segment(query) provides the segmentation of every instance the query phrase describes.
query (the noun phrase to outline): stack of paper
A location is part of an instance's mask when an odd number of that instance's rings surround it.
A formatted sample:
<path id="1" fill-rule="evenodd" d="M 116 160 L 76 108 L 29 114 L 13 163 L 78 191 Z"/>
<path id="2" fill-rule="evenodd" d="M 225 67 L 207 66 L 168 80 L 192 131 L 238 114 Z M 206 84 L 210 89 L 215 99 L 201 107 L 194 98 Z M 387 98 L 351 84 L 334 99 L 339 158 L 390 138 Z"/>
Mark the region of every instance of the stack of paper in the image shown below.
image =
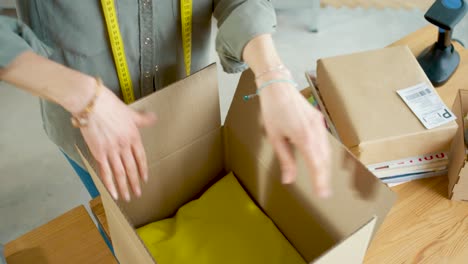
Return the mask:
<path id="1" fill-rule="evenodd" d="M 395 184 L 393 183 L 405 182 L 411 180 L 437 176 L 446 175 L 449 161 L 448 158 L 448 153 L 444 152 L 432 154 L 417 156 L 404 159 L 381 163 L 369 165 L 367 167 L 370 171 L 384 182 Z"/>

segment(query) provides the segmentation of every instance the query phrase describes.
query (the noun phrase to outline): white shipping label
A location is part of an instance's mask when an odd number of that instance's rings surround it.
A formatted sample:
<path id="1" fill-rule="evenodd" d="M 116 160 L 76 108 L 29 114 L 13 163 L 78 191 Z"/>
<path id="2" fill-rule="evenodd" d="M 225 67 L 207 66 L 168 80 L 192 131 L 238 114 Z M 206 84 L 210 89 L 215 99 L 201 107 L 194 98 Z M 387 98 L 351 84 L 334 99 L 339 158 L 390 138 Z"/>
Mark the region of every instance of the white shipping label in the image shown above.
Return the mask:
<path id="1" fill-rule="evenodd" d="M 444 103 L 434 89 L 426 83 L 420 83 L 420 84 L 404 89 L 398 90 L 397 92 L 403 100 L 427 129 L 431 129 L 452 121 L 456 119 L 455 115 L 451 111 Z"/>

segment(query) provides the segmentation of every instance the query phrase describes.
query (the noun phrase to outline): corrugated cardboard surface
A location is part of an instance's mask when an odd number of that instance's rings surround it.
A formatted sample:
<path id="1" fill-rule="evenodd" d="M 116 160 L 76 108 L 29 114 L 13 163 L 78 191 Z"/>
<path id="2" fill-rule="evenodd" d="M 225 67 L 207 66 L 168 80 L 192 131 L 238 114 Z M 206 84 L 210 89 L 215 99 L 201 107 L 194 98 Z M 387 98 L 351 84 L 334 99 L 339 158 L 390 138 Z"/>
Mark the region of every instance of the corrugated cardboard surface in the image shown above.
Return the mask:
<path id="1" fill-rule="evenodd" d="M 222 146 L 220 112 L 216 73 L 216 66 L 211 66 L 201 72 L 195 74 L 189 79 L 182 80 L 159 92 L 157 96 L 149 96 L 131 105 L 135 109 L 155 112 L 158 116 L 158 120 L 155 126 L 142 130 L 142 139 L 144 143 L 151 175 L 149 183 L 143 186 L 142 191 L 145 195 L 139 200 L 133 199 L 131 203 L 121 203 L 121 206 L 136 226 L 167 217 L 175 213 L 176 209 L 190 200 L 205 186 L 206 182 L 210 180 L 223 168 L 222 157 Z M 148 210 L 148 204 L 152 204 L 152 210 Z"/>
<path id="2" fill-rule="evenodd" d="M 346 263 L 363 263 L 364 257 L 368 247 L 371 240 L 371 237 L 375 230 L 375 226 L 377 221 L 377 216 L 371 220 L 365 225 L 349 237 L 344 240 L 331 249 L 327 253 L 320 257 L 312 263 L 320 264 L 343 263 L 343 259 L 346 259 Z M 363 241 L 367 241 L 367 243 L 362 243 Z"/>
<path id="3" fill-rule="evenodd" d="M 468 90 L 459 90 L 459 92 L 453 106 L 452 110 L 457 117 L 458 129 L 451 146 L 449 170 L 448 174 L 449 180 L 448 193 L 452 200 L 468 200 L 468 168 L 466 165 L 466 151 L 464 139 L 464 122 L 463 118 L 468 112 Z"/>
<path id="4" fill-rule="evenodd" d="M 317 70 L 317 82 L 324 102 L 337 129 L 342 142 L 365 164 L 369 164 L 398 159 L 445 150 L 449 150 L 450 143 L 456 131 L 456 122 L 451 122 L 440 127 L 428 130 L 422 125 L 414 113 L 410 110 L 395 91 L 416 85 L 423 82 L 431 85 L 429 81 L 408 47 L 400 46 L 322 59 L 318 61 Z"/>
<path id="5" fill-rule="evenodd" d="M 334 195 L 331 199 L 323 200 L 316 197 L 312 189 L 311 177 L 300 154 L 296 152 L 298 171 L 297 182 L 288 186 L 280 184 L 280 170 L 272 148 L 262 133 L 263 129 L 260 120 L 260 106 L 258 100 L 253 100 L 245 102 L 241 99 L 243 95 L 248 94 L 255 90 L 252 72 L 245 72 L 241 78 L 226 120 L 225 129 L 228 134 L 228 159 L 227 166 L 234 171 L 249 192 L 299 251 L 308 260 L 315 259 L 322 249 L 330 246 L 331 239 L 339 241 L 349 236 L 375 215 L 378 215 L 377 228 L 381 224 L 386 214 L 395 200 L 395 195 L 360 163 L 338 142 L 329 134 L 329 138 L 332 148 L 332 156 L 333 162 L 331 170 L 333 191 Z M 293 206 L 294 200 L 299 201 Z"/>
<path id="6" fill-rule="evenodd" d="M 259 117 L 259 103 L 257 98 L 244 103 L 241 97 L 255 89 L 252 72 L 245 72 L 242 77 L 224 127 L 219 127 L 219 106 L 216 81 L 216 68 L 212 66 L 178 83 L 137 102 L 133 107 L 144 110 L 148 110 L 173 116 L 173 118 L 161 118 L 156 126 L 143 131 L 143 140 L 149 158 L 150 180 L 143 187 L 143 197 L 128 203 L 114 202 L 94 172 L 92 166 L 87 166 L 102 195 L 116 255 L 121 263 L 155 263 L 135 232 L 135 228 L 173 215 L 180 206 L 194 198 L 216 178 L 220 172 L 232 170 L 244 187 L 307 261 L 312 261 L 321 255 L 333 254 L 347 263 L 351 251 L 363 256 L 362 248 L 367 247 L 373 228 L 367 224 L 377 216 L 377 226 L 381 223 L 396 197 L 387 187 L 378 180 L 339 143 L 330 136 L 334 160 L 332 171 L 334 196 L 327 200 L 318 199 L 313 193 L 309 174 L 300 156 L 298 155 L 299 176 L 296 183 L 289 185 L 281 185 L 279 168 L 271 147 L 263 135 Z M 338 242 L 346 243 L 345 249 L 332 249 Z M 368 233 L 355 238 L 353 234 L 361 234 Z"/>
<path id="7" fill-rule="evenodd" d="M 95 164 L 90 164 L 88 168 L 101 194 L 109 226 L 115 253 L 120 263 L 153 263 L 152 258 L 135 232 L 135 228 L 148 223 L 172 216 L 180 206 L 193 199 L 223 168 L 223 156 L 222 139 L 217 81 L 216 67 L 212 65 L 201 72 L 193 74 L 191 78 L 185 79 L 171 86 L 141 100 L 132 105 L 135 109 L 154 112 L 158 115 L 158 120 L 155 126 L 142 130 L 142 139 L 148 159 L 149 173 L 150 177 L 147 184 L 142 185 L 142 196 L 139 200 L 132 196 L 132 201 L 128 203 L 122 201 L 114 202 L 96 174 Z"/>

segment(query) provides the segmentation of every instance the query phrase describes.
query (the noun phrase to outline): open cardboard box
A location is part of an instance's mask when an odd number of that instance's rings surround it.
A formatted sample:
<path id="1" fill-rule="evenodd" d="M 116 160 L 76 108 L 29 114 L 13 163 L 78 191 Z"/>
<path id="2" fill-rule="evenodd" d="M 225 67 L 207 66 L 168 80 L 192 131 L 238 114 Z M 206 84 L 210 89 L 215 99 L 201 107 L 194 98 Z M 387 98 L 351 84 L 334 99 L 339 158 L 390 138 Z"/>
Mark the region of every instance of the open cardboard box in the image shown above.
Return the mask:
<path id="1" fill-rule="evenodd" d="M 448 175 L 449 179 L 448 194 L 452 200 L 464 200 L 468 201 L 468 167 L 466 166 L 467 162 L 467 155 L 464 137 L 465 122 L 464 118 L 468 113 L 468 90 L 459 90 L 452 109 L 453 113 L 457 116 L 458 129 L 452 143 L 450 153 L 450 159 Z"/>
<path id="2" fill-rule="evenodd" d="M 115 253 L 120 263 L 156 263 L 134 230 L 148 223 L 173 216 L 180 207 L 198 196 L 221 175 L 231 171 L 262 210 L 271 218 L 278 228 L 308 263 L 361 263 L 371 238 L 396 199 L 396 195 L 373 175 L 334 138 L 330 136 L 333 157 L 332 176 L 333 197 L 325 200 L 315 197 L 309 173 L 301 157 L 297 155 L 298 174 L 296 183 L 288 185 L 281 184 L 279 167 L 272 148 L 266 139 L 261 124 L 258 98 L 244 102 L 242 97 L 255 91 L 254 76 L 249 70 L 242 75 L 224 126 L 221 125 L 216 66 L 212 65 L 193 75 L 134 103 L 132 108 L 156 112 L 159 117 L 158 123 L 153 127 L 142 130 L 142 138 L 146 148 L 150 172 L 149 182 L 142 187 L 143 196 L 128 203 L 113 200 L 96 174 L 92 159 L 86 160 L 90 153 L 86 151 L 82 157 L 101 194 L 108 222 Z"/>

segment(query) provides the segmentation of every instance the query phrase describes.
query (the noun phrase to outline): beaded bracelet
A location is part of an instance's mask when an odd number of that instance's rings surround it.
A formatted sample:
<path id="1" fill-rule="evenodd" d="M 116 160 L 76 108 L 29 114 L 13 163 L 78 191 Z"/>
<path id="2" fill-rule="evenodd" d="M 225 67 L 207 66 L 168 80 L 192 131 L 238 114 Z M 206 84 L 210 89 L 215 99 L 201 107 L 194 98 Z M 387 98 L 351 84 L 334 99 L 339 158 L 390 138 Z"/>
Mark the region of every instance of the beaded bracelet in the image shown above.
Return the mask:
<path id="1" fill-rule="evenodd" d="M 246 95 L 243 97 L 244 101 L 248 101 L 248 100 L 253 98 L 257 96 L 259 96 L 260 92 L 265 88 L 275 83 L 287 83 L 291 84 L 295 87 L 297 87 L 297 83 L 294 81 L 290 79 L 273 79 L 264 83 L 257 89 L 255 94 Z"/>
<path id="2" fill-rule="evenodd" d="M 100 94 L 103 89 L 103 85 L 102 80 L 98 77 L 96 77 L 96 91 L 93 97 L 83 110 L 79 113 L 71 117 L 71 122 L 74 127 L 79 128 L 85 127 L 88 125 L 89 121 L 89 116 L 92 112 L 94 109 L 95 104 L 96 100 Z"/>

